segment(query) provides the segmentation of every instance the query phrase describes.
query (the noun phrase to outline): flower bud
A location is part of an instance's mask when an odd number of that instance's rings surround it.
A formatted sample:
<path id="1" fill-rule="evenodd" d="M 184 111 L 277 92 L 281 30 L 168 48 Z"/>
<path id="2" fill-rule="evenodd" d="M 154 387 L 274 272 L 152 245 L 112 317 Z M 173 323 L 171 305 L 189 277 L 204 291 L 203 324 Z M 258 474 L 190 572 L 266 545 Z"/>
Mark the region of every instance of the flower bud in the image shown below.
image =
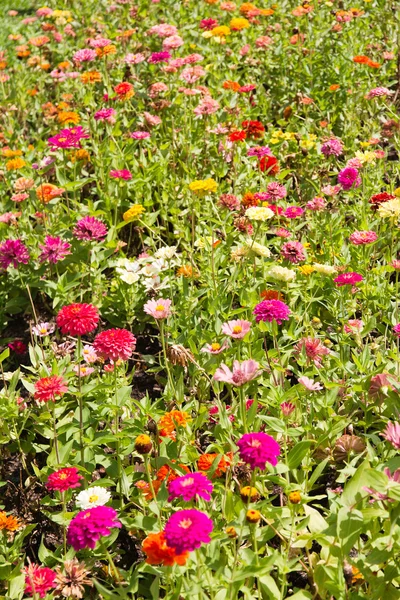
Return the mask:
<path id="1" fill-rule="evenodd" d="M 152 442 L 149 436 L 145 434 L 141 434 L 136 438 L 135 443 L 135 450 L 140 454 L 148 454 L 151 452 L 152 448 Z"/>

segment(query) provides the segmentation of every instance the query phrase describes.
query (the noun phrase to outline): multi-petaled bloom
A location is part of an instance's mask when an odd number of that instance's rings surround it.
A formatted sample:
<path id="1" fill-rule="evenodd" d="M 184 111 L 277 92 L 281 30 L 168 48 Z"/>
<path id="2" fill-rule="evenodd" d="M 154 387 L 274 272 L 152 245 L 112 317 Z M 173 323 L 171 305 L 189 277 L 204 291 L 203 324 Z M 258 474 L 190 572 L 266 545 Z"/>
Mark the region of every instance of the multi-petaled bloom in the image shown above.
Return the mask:
<path id="1" fill-rule="evenodd" d="M 303 214 L 304 213 L 304 209 L 299 206 L 290 206 L 285 209 L 284 213 L 283 213 L 285 217 L 290 219 L 297 218 Z"/>
<path id="2" fill-rule="evenodd" d="M 142 544 L 142 548 L 147 557 L 145 562 L 151 565 L 173 566 L 175 564 L 184 566 L 189 556 L 189 552 L 185 552 L 178 554 L 175 549 L 169 547 L 166 541 L 164 532 L 160 532 L 158 533 L 151 533 L 145 538 Z"/>
<path id="3" fill-rule="evenodd" d="M 250 330 L 251 326 L 251 322 L 245 320 L 240 319 L 236 320 L 233 320 L 223 324 L 222 327 L 222 332 L 232 338 L 238 339 L 242 339 Z"/>
<path id="4" fill-rule="evenodd" d="M 213 485 L 204 474 L 197 472 L 189 473 L 174 479 L 169 483 L 168 490 L 169 494 L 168 501 L 171 501 L 177 498 L 181 498 L 186 502 L 199 498 L 202 498 L 207 501 L 211 501 L 211 494 L 213 490 Z"/>
<path id="5" fill-rule="evenodd" d="M 34 394 L 34 398 L 39 401 L 44 402 L 55 401 L 56 397 L 61 397 L 65 392 L 69 391 L 65 381 L 61 376 L 53 375 L 48 377 L 44 377 L 35 382 L 34 387 L 35 389 Z"/>
<path id="6" fill-rule="evenodd" d="M 357 169 L 350 167 L 345 167 L 338 175 L 338 181 L 341 186 L 343 190 L 348 190 L 359 187 L 361 184 L 361 177 L 360 177 Z"/>
<path id="7" fill-rule="evenodd" d="M 275 321 L 279 326 L 284 320 L 288 320 L 291 312 L 289 308 L 286 304 L 279 300 L 264 300 L 255 306 L 253 313 L 256 317 L 256 322 L 265 321 L 271 322 Z"/>
<path id="8" fill-rule="evenodd" d="M 148 62 L 151 64 L 156 64 L 164 62 L 164 63 L 168 63 L 171 58 L 171 56 L 170 52 L 166 51 L 161 51 L 163 52 L 156 52 L 152 53 L 150 57 L 148 58 Z"/>
<path id="9" fill-rule="evenodd" d="M 132 179 L 132 175 L 130 171 L 127 169 L 122 169 L 120 170 L 114 170 L 110 171 L 110 176 L 113 178 L 118 179 L 122 179 L 126 181 L 128 181 Z"/>
<path id="10" fill-rule="evenodd" d="M 55 472 L 49 475 L 46 486 L 49 490 L 64 492 L 70 489 L 77 488 L 81 486 L 81 482 L 84 478 L 80 475 L 76 467 L 66 467 Z"/>
<path id="11" fill-rule="evenodd" d="M 277 459 L 280 453 L 280 446 L 272 437 L 262 432 L 257 433 L 248 433 L 243 435 L 237 442 L 239 449 L 240 458 L 254 470 L 258 467 L 263 471 L 266 467 L 266 463 L 270 463 L 272 466 L 276 466 L 278 461 Z"/>
<path id="12" fill-rule="evenodd" d="M 39 248 L 41 252 L 39 256 L 39 261 L 42 262 L 48 261 L 47 262 L 55 264 L 60 261 L 64 259 L 67 255 L 71 254 L 70 250 L 71 244 L 62 240 L 62 238 L 57 236 L 54 237 L 49 235 L 45 237 L 44 244 L 39 244 Z"/>
<path id="13" fill-rule="evenodd" d="M 76 497 L 76 505 L 79 509 L 84 510 L 98 506 L 102 506 L 106 504 L 111 498 L 111 494 L 106 488 L 98 486 L 94 486 L 86 490 L 81 491 Z"/>
<path id="14" fill-rule="evenodd" d="M 109 123 L 113 123 L 115 122 L 115 118 L 116 110 L 112 108 L 105 108 L 98 110 L 94 115 L 94 119 L 98 121 L 105 121 Z"/>
<path id="15" fill-rule="evenodd" d="M 305 376 L 303 376 L 298 379 L 298 381 L 303 387 L 309 391 L 319 391 L 323 389 L 320 383 L 317 383 L 313 380 Z"/>
<path id="16" fill-rule="evenodd" d="M 17 268 L 19 264 L 27 264 L 29 260 L 29 253 L 27 248 L 23 242 L 19 240 L 8 239 L 0 244 L 0 266 L 6 270 L 11 265 L 15 268 Z"/>
<path id="17" fill-rule="evenodd" d="M 73 58 L 74 62 L 79 63 L 85 62 L 89 62 L 95 60 L 97 57 L 96 51 L 89 48 L 85 48 L 77 51 L 74 53 Z"/>
<path id="18" fill-rule="evenodd" d="M 166 318 L 170 316 L 171 312 L 170 305 L 171 307 L 171 300 L 161 298 L 157 300 L 149 300 L 144 306 L 144 313 L 148 314 L 157 320 Z"/>
<path id="19" fill-rule="evenodd" d="M 303 352 L 305 353 L 307 360 L 307 364 L 313 363 L 317 368 L 321 367 L 322 363 L 322 357 L 330 354 L 330 350 L 325 346 L 321 342 L 318 338 L 306 337 L 299 340 L 295 347 L 295 355 L 299 356 Z"/>
<path id="20" fill-rule="evenodd" d="M 351 272 L 347 273 L 343 273 L 338 275 L 334 280 L 334 281 L 338 287 L 340 287 L 346 285 L 350 285 L 354 286 L 355 285 L 363 280 L 363 276 L 355 272 Z"/>
<path id="21" fill-rule="evenodd" d="M 372 243 L 376 241 L 378 237 L 374 231 L 356 231 L 351 234 L 349 238 L 350 242 L 356 245 L 363 245 Z"/>
<path id="22" fill-rule="evenodd" d="M 158 427 L 162 435 L 170 435 L 175 431 L 177 427 L 186 427 L 188 423 L 191 419 L 190 415 L 186 412 L 177 410 L 173 410 L 166 413 L 162 416 L 158 422 Z"/>
<path id="23" fill-rule="evenodd" d="M 396 337 L 400 337 L 400 323 L 396 324 L 393 328 L 393 333 Z"/>
<path id="24" fill-rule="evenodd" d="M 73 234 L 77 239 L 87 241 L 99 241 L 104 239 L 107 235 L 107 229 L 104 223 L 100 220 L 94 217 L 88 216 L 79 220 L 75 225 L 73 230 Z"/>
<path id="25" fill-rule="evenodd" d="M 256 361 L 251 359 L 241 362 L 235 360 L 233 364 L 233 370 L 231 371 L 228 366 L 222 363 L 216 371 L 214 375 L 214 380 L 232 384 L 239 387 L 259 376 L 261 373 L 259 365 Z"/>
<path id="26" fill-rule="evenodd" d="M 367 99 L 371 99 L 377 97 L 383 97 L 392 95 L 394 92 L 391 90 L 385 87 L 377 87 L 372 89 L 365 95 L 366 100 Z"/>
<path id="27" fill-rule="evenodd" d="M 97 326 L 99 319 L 99 314 L 97 308 L 90 304 L 85 304 L 76 303 L 62 307 L 56 318 L 57 326 L 61 329 L 62 333 L 72 335 L 72 336 L 79 335 L 77 336 L 85 335 L 93 331 Z"/>
<path id="28" fill-rule="evenodd" d="M 55 329 L 55 325 L 47 322 L 44 322 L 40 323 L 36 324 L 38 325 L 32 327 L 32 331 L 36 336 L 40 337 L 44 337 L 53 333 Z"/>
<path id="29" fill-rule="evenodd" d="M 55 580 L 57 596 L 61 595 L 66 598 L 80 599 L 84 597 L 84 585 L 93 586 L 93 582 L 87 576 L 89 575 L 89 571 L 84 563 L 80 563 L 76 558 L 69 560 L 64 560 L 63 569 L 59 565 L 56 569 L 56 578 Z"/>
<path id="30" fill-rule="evenodd" d="M 207 543 L 211 542 L 210 535 L 213 529 L 213 521 L 204 513 L 195 509 L 189 509 L 187 510 L 181 510 L 171 515 L 166 524 L 164 532 L 168 546 L 173 547 L 178 554 L 192 551 L 200 547 L 202 543 Z"/>
<path id="31" fill-rule="evenodd" d="M 385 439 L 390 442 L 395 449 L 400 450 L 400 422 L 388 422 L 386 429 L 382 434 Z"/>
<path id="32" fill-rule="evenodd" d="M 321 145 L 321 152 L 326 156 L 340 156 L 343 152 L 343 145 L 340 139 L 333 137 L 326 141 Z"/>
<path id="33" fill-rule="evenodd" d="M 49 146 L 53 148 L 69 149 L 72 148 L 80 148 L 80 140 L 89 138 L 89 134 L 81 126 L 77 126 L 72 128 L 67 128 L 60 130 L 60 132 L 54 136 L 49 138 L 48 141 Z"/>
<path id="34" fill-rule="evenodd" d="M 136 338 L 131 332 L 125 329 L 110 329 L 99 333 L 95 338 L 93 345 L 96 354 L 102 357 L 102 358 L 111 360 L 114 362 L 118 360 L 127 360 L 131 357 L 136 345 Z"/>
<path id="35" fill-rule="evenodd" d="M 300 262 L 305 260 L 306 258 L 304 250 L 304 246 L 300 242 L 292 241 L 284 243 L 281 249 L 281 253 L 283 257 L 291 263 L 296 264 Z"/>
<path id="36" fill-rule="evenodd" d="M 117 513 L 113 508 L 105 506 L 98 506 L 78 513 L 72 520 L 69 525 L 67 533 L 67 542 L 72 545 L 75 551 L 87 548 L 94 549 L 98 540 L 102 537 L 110 535 L 113 528 L 121 528 L 121 524 L 117 517 Z"/>
<path id="37" fill-rule="evenodd" d="M 226 340 L 221 344 L 217 342 L 214 342 L 210 344 L 205 344 L 205 346 L 201 348 L 200 352 L 204 353 L 215 354 L 219 354 L 225 350 L 228 346 L 228 344 Z"/>
<path id="38" fill-rule="evenodd" d="M 56 573 L 51 569 L 46 567 L 42 567 L 31 562 L 24 570 L 25 576 L 25 593 L 31 596 L 36 597 L 45 598 L 48 591 L 55 587 L 55 583 Z"/>

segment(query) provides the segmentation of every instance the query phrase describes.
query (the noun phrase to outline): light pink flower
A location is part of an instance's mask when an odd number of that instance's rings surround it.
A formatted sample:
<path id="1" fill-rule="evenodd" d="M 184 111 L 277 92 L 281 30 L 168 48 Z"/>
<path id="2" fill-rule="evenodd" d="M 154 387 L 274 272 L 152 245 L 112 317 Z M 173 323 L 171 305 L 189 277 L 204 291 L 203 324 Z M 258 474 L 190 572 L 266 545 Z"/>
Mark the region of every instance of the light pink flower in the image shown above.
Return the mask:
<path id="1" fill-rule="evenodd" d="M 246 320 L 238 319 L 239 320 L 234 320 L 226 322 L 222 326 L 222 332 L 232 338 L 237 339 L 243 339 L 250 330 L 251 326 L 251 322 Z"/>
<path id="2" fill-rule="evenodd" d="M 321 197 L 314 197 L 311 201 L 307 202 L 306 207 L 308 209 L 316 212 L 321 211 L 325 209 L 327 205 L 326 201 Z"/>
<path id="3" fill-rule="evenodd" d="M 145 61 L 145 55 L 141 53 L 134 54 L 132 53 L 128 53 L 124 58 L 124 62 L 128 64 L 140 64 L 140 63 Z"/>
<path id="4" fill-rule="evenodd" d="M 323 389 L 323 388 L 320 383 L 317 383 L 313 380 L 305 376 L 303 376 L 298 379 L 299 383 L 308 390 L 311 391 L 319 391 Z"/>
<path id="5" fill-rule="evenodd" d="M 165 38 L 162 45 L 164 50 L 170 50 L 178 48 L 184 44 L 184 42 L 182 38 L 178 35 L 175 35 Z"/>
<path id="6" fill-rule="evenodd" d="M 329 185 L 327 185 L 323 187 L 321 191 L 326 195 L 329 196 L 333 196 L 338 194 L 341 190 L 342 189 L 340 185 L 334 185 L 336 186 Z"/>
<path id="7" fill-rule="evenodd" d="M 204 353 L 213 354 L 219 354 L 225 350 L 228 346 L 228 343 L 225 339 L 222 344 L 217 343 L 207 344 L 202 348 L 201 348 L 200 352 Z"/>
<path id="8" fill-rule="evenodd" d="M 363 328 L 364 324 L 362 320 L 355 319 L 351 319 L 344 325 L 344 329 L 345 333 L 350 334 L 360 332 Z"/>
<path id="9" fill-rule="evenodd" d="M 160 117 L 153 115 L 147 112 L 144 112 L 143 115 L 147 124 L 151 126 L 156 126 L 160 124 L 161 124 L 162 121 Z"/>
<path id="10" fill-rule="evenodd" d="M 316 367 L 320 368 L 322 364 L 322 357 L 330 354 L 330 350 L 325 346 L 321 342 L 318 338 L 306 337 L 298 341 L 295 347 L 295 355 L 298 356 L 304 351 L 307 358 L 307 362 L 309 365 L 312 361 Z"/>
<path id="11" fill-rule="evenodd" d="M 144 312 L 149 315 L 158 320 L 160 319 L 164 319 L 170 316 L 171 312 L 170 308 L 171 304 L 171 300 L 161 298 L 157 300 L 149 300 L 144 306 Z"/>
<path id="12" fill-rule="evenodd" d="M 220 104 L 209 96 L 206 96 L 194 110 L 194 112 L 197 116 L 208 115 L 213 114 L 219 110 Z"/>
<path id="13" fill-rule="evenodd" d="M 390 442 L 395 449 L 400 450 L 400 422 L 388 422 L 386 429 L 382 434 L 385 439 Z"/>
<path id="14" fill-rule="evenodd" d="M 187 83 L 192 84 L 199 80 L 203 76 L 207 73 L 201 65 L 194 65 L 196 66 L 184 68 L 179 78 L 183 80 Z"/>
<path id="15" fill-rule="evenodd" d="M 84 49 L 81 49 L 74 53 L 73 58 L 74 62 L 78 63 L 85 62 L 89 62 L 95 60 L 97 57 L 96 51 L 92 49 L 88 48 Z"/>
<path id="16" fill-rule="evenodd" d="M 369 244 L 375 242 L 378 238 L 377 234 L 373 231 L 356 231 L 351 234 L 349 238 L 350 242 L 356 245 L 364 245 Z"/>
<path id="17" fill-rule="evenodd" d="M 259 364 L 255 361 L 251 359 L 243 361 L 241 364 L 238 360 L 234 360 L 232 372 L 224 363 L 215 371 L 214 380 L 232 384 L 239 387 L 261 375 L 261 370 L 259 370 Z"/>

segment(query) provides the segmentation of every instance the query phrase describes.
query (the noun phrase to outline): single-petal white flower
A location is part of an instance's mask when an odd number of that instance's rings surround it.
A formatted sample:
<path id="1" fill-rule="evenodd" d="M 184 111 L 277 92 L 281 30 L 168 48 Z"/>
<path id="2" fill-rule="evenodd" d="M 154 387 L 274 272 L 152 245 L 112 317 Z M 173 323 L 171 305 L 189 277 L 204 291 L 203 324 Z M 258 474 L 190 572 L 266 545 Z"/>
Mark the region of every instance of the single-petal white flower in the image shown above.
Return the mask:
<path id="1" fill-rule="evenodd" d="M 76 497 L 76 506 L 82 510 L 104 505 L 111 499 L 111 494 L 106 488 L 98 486 L 94 486 L 86 490 L 81 491 Z"/>

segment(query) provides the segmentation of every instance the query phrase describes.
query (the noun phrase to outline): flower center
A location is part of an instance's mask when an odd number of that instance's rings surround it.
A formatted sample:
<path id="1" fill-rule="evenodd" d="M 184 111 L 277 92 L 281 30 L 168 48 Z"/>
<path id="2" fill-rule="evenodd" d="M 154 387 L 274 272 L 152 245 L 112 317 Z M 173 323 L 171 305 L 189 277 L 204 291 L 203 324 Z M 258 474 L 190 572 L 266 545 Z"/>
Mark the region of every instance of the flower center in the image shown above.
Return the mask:
<path id="1" fill-rule="evenodd" d="M 218 351 L 221 347 L 222 346 L 218 343 L 212 343 L 211 345 L 211 349 L 214 351 Z"/>
<path id="2" fill-rule="evenodd" d="M 242 331 L 242 327 L 239 325 L 237 325 L 233 327 L 233 333 L 238 334 L 236 333 L 241 333 Z"/>
<path id="3" fill-rule="evenodd" d="M 44 328 L 40 328 L 40 333 L 42 334 L 46 334 L 47 332 L 46 328 L 42 327 Z"/>
<path id="4" fill-rule="evenodd" d="M 192 524 L 192 521 L 189 519 L 185 519 L 180 522 L 180 527 L 184 529 L 188 529 Z"/>
<path id="5" fill-rule="evenodd" d="M 59 138 L 59 142 L 63 142 L 67 141 L 67 138 Z"/>
<path id="6" fill-rule="evenodd" d="M 160 311 L 158 312 L 164 311 L 165 307 L 161 304 L 160 304 L 156 306 L 156 311 Z"/>
<path id="7" fill-rule="evenodd" d="M 59 475 L 59 479 L 63 480 L 67 479 L 68 475 L 67 473 L 60 473 Z"/>
<path id="8" fill-rule="evenodd" d="M 253 439 L 251 443 L 251 446 L 255 448 L 257 448 L 261 447 L 261 442 L 259 440 L 255 439 Z"/>
<path id="9" fill-rule="evenodd" d="M 184 488 L 185 487 L 192 485 L 194 483 L 194 479 L 191 477 L 189 477 L 181 482 L 181 484 Z"/>
<path id="10" fill-rule="evenodd" d="M 98 495 L 97 495 L 94 494 L 89 497 L 89 501 L 90 503 L 94 503 L 99 499 Z"/>

